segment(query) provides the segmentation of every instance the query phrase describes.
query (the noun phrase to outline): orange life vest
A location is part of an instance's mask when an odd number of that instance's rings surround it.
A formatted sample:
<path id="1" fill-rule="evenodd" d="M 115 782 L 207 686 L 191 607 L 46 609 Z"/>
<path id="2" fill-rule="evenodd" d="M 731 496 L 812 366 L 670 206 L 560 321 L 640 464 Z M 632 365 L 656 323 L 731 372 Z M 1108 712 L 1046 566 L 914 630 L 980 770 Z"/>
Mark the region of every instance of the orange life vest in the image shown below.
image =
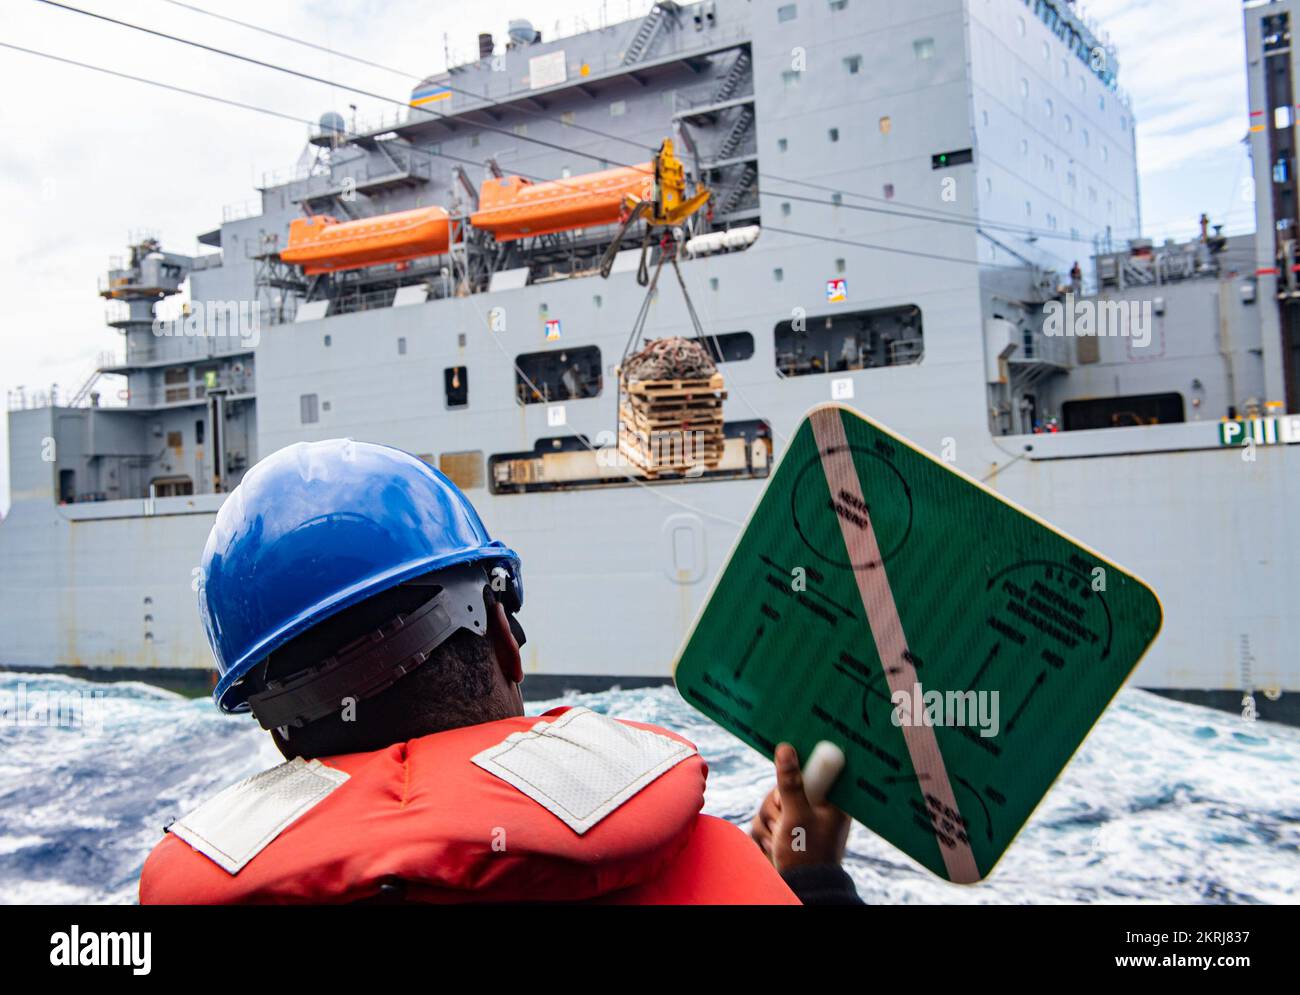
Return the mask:
<path id="1" fill-rule="evenodd" d="M 348 773 L 349 779 L 285 829 L 234 875 L 176 836 L 168 833 L 147 858 L 140 882 L 141 904 L 346 903 L 374 898 L 396 884 L 405 901 L 440 903 L 455 902 L 587 901 L 627 904 L 797 904 L 797 899 L 744 832 L 725 821 L 701 814 L 707 766 L 696 753 L 662 773 L 581 835 L 537 801 L 472 762 L 470 758 L 539 723 L 537 717 L 517 717 L 441 732 L 373 752 L 327 758 L 325 765 Z M 687 744 L 685 739 L 659 727 L 625 722 Z M 560 715 L 568 709 L 547 711 L 544 718 Z"/>

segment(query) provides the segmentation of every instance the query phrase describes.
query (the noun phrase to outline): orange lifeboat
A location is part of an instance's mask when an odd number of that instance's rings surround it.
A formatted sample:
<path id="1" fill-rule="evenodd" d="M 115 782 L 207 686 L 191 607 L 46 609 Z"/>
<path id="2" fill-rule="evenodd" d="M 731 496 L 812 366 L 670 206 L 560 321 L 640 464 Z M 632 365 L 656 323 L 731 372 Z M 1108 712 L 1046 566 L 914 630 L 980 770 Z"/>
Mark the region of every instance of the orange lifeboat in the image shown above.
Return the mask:
<path id="1" fill-rule="evenodd" d="M 474 227 L 491 233 L 499 243 L 527 237 L 620 222 L 623 216 L 626 200 L 652 200 L 655 172 L 654 164 L 649 162 L 633 167 L 623 167 L 535 184 L 518 175 L 486 179 L 480 187 L 479 208 L 469 219 Z"/>
<path id="2" fill-rule="evenodd" d="M 301 266 L 307 275 L 394 263 L 447 252 L 452 232 L 447 210 L 435 206 L 415 209 L 351 221 L 340 222 L 329 215 L 317 215 L 291 220 L 287 247 L 280 254 L 281 261 Z"/>

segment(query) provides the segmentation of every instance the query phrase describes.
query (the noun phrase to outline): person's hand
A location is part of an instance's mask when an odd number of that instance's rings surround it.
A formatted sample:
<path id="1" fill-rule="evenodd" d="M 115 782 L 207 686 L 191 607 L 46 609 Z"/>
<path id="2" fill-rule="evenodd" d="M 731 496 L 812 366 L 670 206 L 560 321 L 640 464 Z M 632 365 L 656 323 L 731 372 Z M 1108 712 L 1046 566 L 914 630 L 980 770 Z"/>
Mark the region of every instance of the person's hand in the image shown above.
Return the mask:
<path id="1" fill-rule="evenodd" d="M 775 756 L 777 786 L 767 795 L 753 821 L 751 834 L 778 871 L 786 871 L 795 867 L 841 863 L 845 853 L 851 820 L 847 814 L 829 803 L 812 804 L 806 796 L 797 752 L 790 744 L 782 743 L 777 746 Z"/>

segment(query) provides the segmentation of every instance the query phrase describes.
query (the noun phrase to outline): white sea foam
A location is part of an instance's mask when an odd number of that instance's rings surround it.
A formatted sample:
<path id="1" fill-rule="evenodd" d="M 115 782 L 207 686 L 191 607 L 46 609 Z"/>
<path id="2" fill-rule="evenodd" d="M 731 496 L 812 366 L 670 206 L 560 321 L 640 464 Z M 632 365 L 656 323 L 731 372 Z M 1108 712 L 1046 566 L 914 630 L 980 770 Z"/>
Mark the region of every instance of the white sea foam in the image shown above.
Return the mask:
<path id="1" fill-rule="evenodd" d="M 861 827 L 854 827 L 847 864 L 864 899 L 872 903 L 1300 902 L 1300 730 L 1264 723 L 1247 723 L 1237 717 L 1127 689 L 1120 695 L 988 881 L 975 887 L 949 886 Z M 280 761 L 269 739 L 249 718 L 221 716 L 207 698 L 190 701 L 138 683 L 94 685 L 104 692 L 105 716 L 102 734 L 43 726 L 0 729 L 0 902 L 132 902 L 142 861 L 160 835 L 162 826 L 226 785 Z M 687 706 L 670 687 L 583 695 L 530 704 L 530 711 L 578 701 L 594 710 L 672 727 L 697 743 L 710 768 L 705 810 L 745 826 L 772 779 L 769 762 Z M 24 681 L 29 689 L 64 690 L 84 682 L 59 676 L 0 674 L 0 691 Z"/>

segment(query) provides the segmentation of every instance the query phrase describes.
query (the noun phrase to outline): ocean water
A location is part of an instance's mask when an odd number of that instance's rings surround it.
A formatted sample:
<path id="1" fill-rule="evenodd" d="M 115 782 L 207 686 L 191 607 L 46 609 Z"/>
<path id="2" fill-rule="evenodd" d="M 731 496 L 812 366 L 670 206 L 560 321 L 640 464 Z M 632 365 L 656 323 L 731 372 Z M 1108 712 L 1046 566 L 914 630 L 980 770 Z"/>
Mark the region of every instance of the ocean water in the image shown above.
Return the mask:
<path id="1" fill-rule="evenodd" d="M 855 825 L 846 864 L 866 902 L 883 903 L 1300 903 L 1300 731 L 1169 701 L 1138 690 L 1124 690 L 1114 703 L 988 881 L 970 888 L 943 883 L 867 830 Z M 0 699 L 11 706 L 18 696 L 103 694 L 88 711 L 88 729 L 0 722 L 0 903 L 124 903 L 134 901 L 140 866 L 165 824 L 230 783 L 280 761 L 268 737 L 249 718 L 221 716 L 207 699 L 192 700 L 139 683 L 93 684 L 58 675 L 0 674 Z M 773 780 L 768 761 L 685 705 L 670 687 L 569 696 L 529 705 L 532 713 L 563 703 L 673 728 L 697 744 L 710 767 L 705 811 L 745 826 Z"/>

